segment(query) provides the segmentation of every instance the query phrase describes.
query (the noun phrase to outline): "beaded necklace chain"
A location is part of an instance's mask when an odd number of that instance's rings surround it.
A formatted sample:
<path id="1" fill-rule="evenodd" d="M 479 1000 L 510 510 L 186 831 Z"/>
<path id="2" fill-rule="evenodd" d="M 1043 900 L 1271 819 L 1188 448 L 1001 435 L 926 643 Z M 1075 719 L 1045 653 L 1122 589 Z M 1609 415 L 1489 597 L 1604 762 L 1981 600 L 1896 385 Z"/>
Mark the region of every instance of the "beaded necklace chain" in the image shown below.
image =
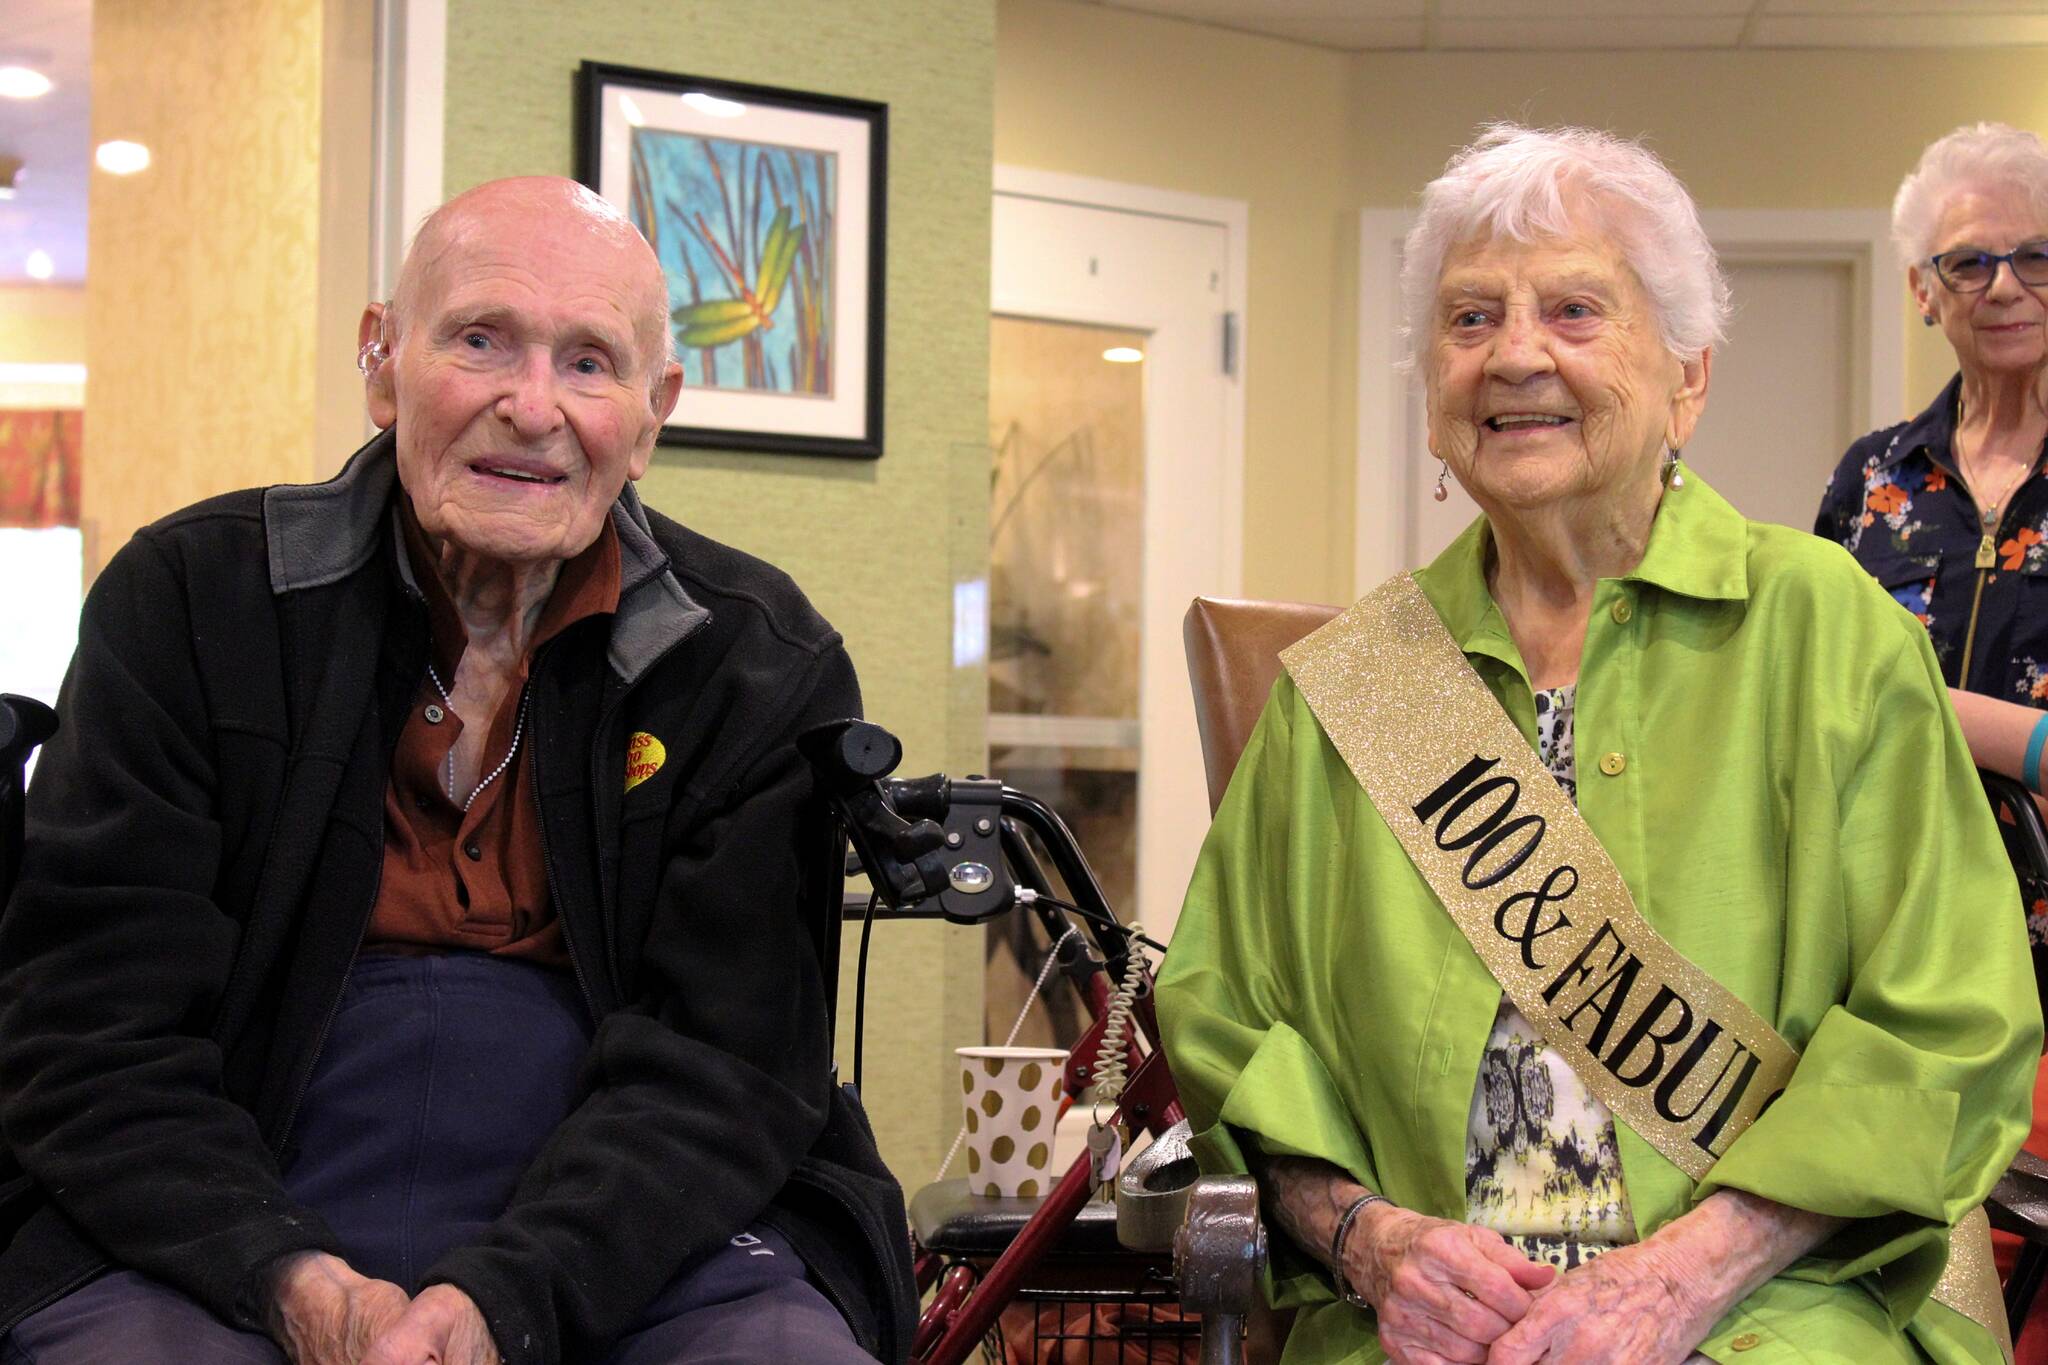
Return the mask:
<path id="1" fill-rule="evenodd" d="M 467 799 L 461 802 L 461 808 L 466 812 L 482 792 L 509 768 L 520 747 L 528 701 L 527 696 L 523 694 L 515 722 L 515 731 L 508 749 L 500 763 L 474 787 Z M 454 773 L 454 752 L 452 743 L 445 761 L 445 781 L 448 798 L 452 804 L 456 799 Z M 454 713 L 452 698 L 440 679 L 433 665 L 430 661 L 427 666 L 430 679 L 450 714 Z"/>

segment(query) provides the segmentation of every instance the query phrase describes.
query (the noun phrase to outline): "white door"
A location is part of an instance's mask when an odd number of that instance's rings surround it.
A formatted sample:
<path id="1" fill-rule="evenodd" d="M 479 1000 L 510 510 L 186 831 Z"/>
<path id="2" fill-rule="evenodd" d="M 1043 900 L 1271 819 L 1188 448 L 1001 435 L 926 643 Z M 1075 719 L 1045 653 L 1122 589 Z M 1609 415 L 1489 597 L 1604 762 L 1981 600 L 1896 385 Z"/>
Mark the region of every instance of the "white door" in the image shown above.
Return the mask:
<path id="1" fill-rule="evenodd" d="M 1855 290 L 1851 267 L 1838 261 L 1737 260 L 1725 263 L 1737 305 L 1726 342 L 1714 358 L 1706 411 L 1685 454 L 1689 463 L 1745 516 L 1811 532 L 1825 482 L 1851 441 L 1868 429 L 1854 410 L 1857 369 L 1853 338 Z"/>
<path id="2" fill-rule="evenodd" d="M 1241 344 L 1243 206 L 1066 177 L 998 169 L 993 221 L 992 441 L 997 461 L 992 509 L 990 768 L 1016 785 L 1031 771 L 1102 799 L 1105 811 L 1071 821 L 1125 918 L 1138 917 L 1155 938 L 1169 934 L 1209 817 L 1203 771 L 1181 641 L 1180 622 L 1193 595 L 1235 595 L 1240 584 L 1242 400 L 1232 348 Z"/>

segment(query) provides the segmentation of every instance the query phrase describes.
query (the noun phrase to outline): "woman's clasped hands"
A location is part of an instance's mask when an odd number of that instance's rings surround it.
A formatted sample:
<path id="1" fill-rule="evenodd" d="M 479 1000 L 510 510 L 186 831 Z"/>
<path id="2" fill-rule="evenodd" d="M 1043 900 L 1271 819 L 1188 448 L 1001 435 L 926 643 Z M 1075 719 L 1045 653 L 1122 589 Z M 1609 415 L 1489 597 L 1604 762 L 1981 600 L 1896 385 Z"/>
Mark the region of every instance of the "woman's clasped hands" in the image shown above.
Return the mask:
<path id="1" fill-rule="evenodd" d="M 1686 1275 L 1674 1264 L 1671 1249 L 1654 1240 L 1613 1250 L 1567 1273 L 1530 1261 L 1492 1230 L 1381 1204 L 1364 1211 L 1345 1248 L 1345 1271 L 1353 1287 L 1376 1308 L 1380 1343 L 1395 1365 L 1683 1365 L 1718 1316 L 1688 1292 Z"/>

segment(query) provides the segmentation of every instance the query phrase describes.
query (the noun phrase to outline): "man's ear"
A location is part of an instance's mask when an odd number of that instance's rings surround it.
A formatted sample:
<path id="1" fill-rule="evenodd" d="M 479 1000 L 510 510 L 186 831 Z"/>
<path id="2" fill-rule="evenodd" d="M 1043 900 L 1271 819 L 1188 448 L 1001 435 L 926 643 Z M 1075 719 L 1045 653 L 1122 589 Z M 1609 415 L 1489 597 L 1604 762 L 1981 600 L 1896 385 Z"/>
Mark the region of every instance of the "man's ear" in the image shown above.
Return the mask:
<path id="1" fill-rule="evenodd" d="M 359 321 L 359 348 L 357 364 L 364 376 L 366 408 L 373 424 L 381 430 L 391 428 L 397 417 L 395 386 L 386 336 L 386 305 L 373 301 L 366 306 Z"/>
<path id="2" fill-rule="evenodd" d="M 629 477 L 636 481 L 644 475 L 651 462 L 652 450 L 660 431 L 677 405 L 683 382 L 683 368 L 679 362 L 669 361 L 651 392 L 650 401 L 654 419 L 648 438 L 636 452 L 629 466 Z"/>

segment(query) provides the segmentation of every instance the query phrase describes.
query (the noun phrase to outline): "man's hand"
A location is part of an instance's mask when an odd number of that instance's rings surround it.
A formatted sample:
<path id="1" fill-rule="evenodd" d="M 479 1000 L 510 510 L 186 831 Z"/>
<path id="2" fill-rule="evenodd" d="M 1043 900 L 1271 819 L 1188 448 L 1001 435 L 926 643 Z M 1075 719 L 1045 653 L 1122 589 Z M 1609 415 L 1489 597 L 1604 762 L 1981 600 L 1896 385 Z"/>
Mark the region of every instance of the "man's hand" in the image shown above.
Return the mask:
<path id="1" fill-rule="evenodd" d="M 1522 1319 L 1493 1342 L 1486 1365 L 1607 1365 L 1682 1365 L 1719 1318 L 1720 1308 L 1696 1291 L 1700 1266 L 1689 1272 L 1674 1264 L 1667 1248 L 1653 1240 L 1609 1251 L 1567 1273 L 1540 1295 Z"/>
<path id="2" fill-rule="evenodd" d="M 1532 1311 L 1532 1292 L 1551 1284 L 1556 1271 L 1519 1255 L 1496 1232 L 1381 1204 L 1364 1209 L 1345 1244 L 1345 1277 L 1376 1309 L 1381 1345 L 1395 1365 L 1479 1365 L 1490 1360 L 1489 1347 Z"/>
<path id="3" fill-rule="evenodd" d="M 360 1275 L 339 1258 L 320 1252 L 303 1252 L 281 1259 L 274 1274 L 269 1331 L 295 1365 L 358 1365 L 373 1343 L 405 1314 L 409 1297 L 396 1285 Z"/>
<path id="4" fill-rule="evenodd" d="M 422 1290 L 399 1319 L 362 1358 L 361 1365 L 500 1365 L 501 1359 L 485 1320 L 472 1300 L 461 1290 L 450 1284 L 437 1284 Z"/>

